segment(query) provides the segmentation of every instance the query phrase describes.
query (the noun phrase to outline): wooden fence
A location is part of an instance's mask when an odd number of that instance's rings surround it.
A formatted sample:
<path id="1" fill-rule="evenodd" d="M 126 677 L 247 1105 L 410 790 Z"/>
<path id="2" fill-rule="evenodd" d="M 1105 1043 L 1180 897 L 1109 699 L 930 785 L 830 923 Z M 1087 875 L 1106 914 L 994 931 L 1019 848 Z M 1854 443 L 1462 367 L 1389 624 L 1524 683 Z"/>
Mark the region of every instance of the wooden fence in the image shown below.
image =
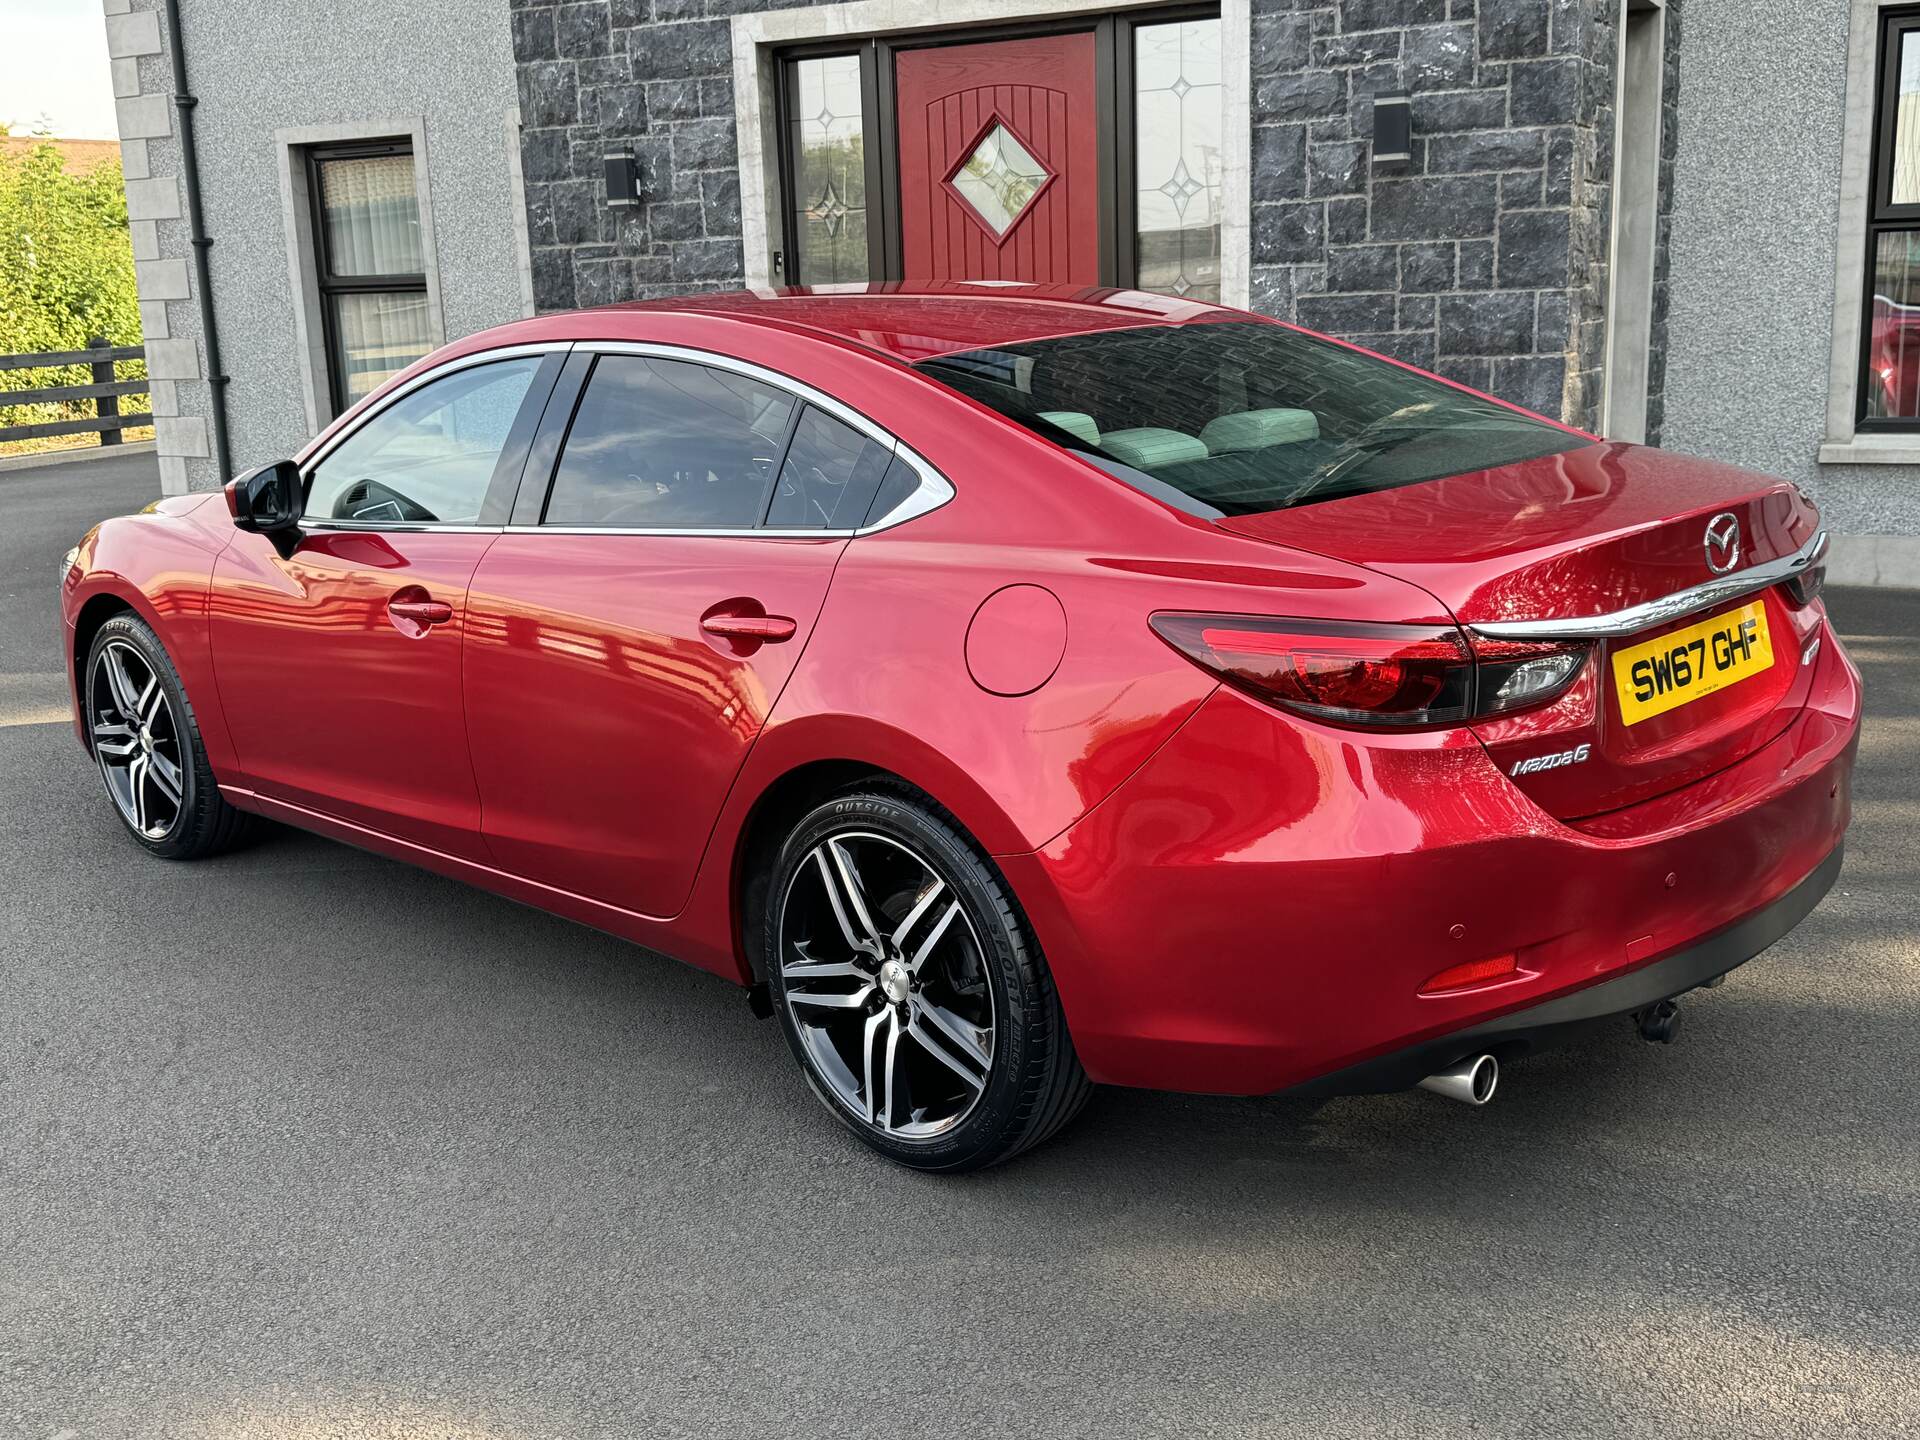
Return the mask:
<path id="1" fill-rule="evenodd" d="M 149 394 L 149 379 L 117 380 L 113 369 L 117 363 L 144 359 L 144 346 L 108 346 L 104 337 L 96 337 L 86 350 L 29 354 L 0 355 L 0 371 L 88 366 L 91 372 L 91 384 L 59 385 L 20 390 L 0 389 L 0 408 L 58 402 L 94 402 L 94 415 L 40 423 L 0 426 L 0 442 L 97 432 L 102 446 L 119 444 L 123 428 L 152 424 L 151 413 L 120 414 L 120 396 Z"/>

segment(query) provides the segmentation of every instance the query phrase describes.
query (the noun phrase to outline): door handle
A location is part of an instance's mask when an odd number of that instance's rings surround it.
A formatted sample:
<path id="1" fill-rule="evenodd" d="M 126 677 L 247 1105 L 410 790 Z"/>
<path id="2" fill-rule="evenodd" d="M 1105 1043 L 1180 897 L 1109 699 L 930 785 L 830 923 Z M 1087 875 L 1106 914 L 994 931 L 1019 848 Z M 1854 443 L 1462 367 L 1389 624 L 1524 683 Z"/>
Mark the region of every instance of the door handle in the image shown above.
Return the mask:
<path id="1" fill-rule="evenodd" d="M 389 601 L 388 608 L 393 616 L 423 625 L 435 625 L 447 623 L 452 619 L 453 609 L 449 603 L 425 599 L 394 599 Z"/>
<path id="2" fill-rule="evenodd" d="M 776 643 L 790 640 L 797 632 L 797 624 L 792 618 L 778 615 L 738 615 L 721 613 L 707 616 L 701 620 L 701 627 L 707 634 L 734 639 Z"/>

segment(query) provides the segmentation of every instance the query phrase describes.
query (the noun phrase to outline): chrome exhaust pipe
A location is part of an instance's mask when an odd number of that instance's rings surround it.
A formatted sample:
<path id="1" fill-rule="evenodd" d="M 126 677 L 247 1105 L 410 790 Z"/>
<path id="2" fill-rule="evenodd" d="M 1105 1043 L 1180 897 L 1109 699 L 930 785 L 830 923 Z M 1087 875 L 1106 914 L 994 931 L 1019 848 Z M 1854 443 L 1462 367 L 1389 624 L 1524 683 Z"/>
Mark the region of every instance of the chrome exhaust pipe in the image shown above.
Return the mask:
<path id="1" fill-rule="evenodd" d="M 1492 1054 L 1481 1054 L 1421 1080 L 1418 1087 L 1476 1107 L 1485 1105 L 1493 1097 L 1498 1083 L 1499 1067 L 1497 1059 Z"/>

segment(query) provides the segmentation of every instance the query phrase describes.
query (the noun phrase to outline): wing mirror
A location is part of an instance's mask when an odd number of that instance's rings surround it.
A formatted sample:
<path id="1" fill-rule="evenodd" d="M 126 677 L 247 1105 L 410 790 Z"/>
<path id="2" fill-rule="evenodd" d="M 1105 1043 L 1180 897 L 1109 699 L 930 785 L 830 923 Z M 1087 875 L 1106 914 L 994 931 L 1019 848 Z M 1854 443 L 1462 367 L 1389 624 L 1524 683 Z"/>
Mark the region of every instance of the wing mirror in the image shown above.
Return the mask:
<path id="1" fill-rule="evenodd" d="M 242 530 L 269 535 L 295 530 L 302 515 L 304 504 L 302 479 L 297 465 L 291 460 L 281 460 L 244 473 L 225 486 L 228 506 L 236 527 Z"/>

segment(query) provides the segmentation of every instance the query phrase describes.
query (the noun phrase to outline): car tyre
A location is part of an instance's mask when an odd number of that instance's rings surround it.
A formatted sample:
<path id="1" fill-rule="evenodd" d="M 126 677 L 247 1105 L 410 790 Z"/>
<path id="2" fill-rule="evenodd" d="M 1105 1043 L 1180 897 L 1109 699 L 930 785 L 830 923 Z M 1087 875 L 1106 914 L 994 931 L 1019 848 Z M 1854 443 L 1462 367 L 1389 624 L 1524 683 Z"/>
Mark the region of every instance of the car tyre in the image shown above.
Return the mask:
<path id="1" fill-rule="evenodd" d="M 81 689 L 90 746 L 114 809 L 133 840 L 150 853 L 171 860 L 201 860 L 235 847 L 251 834 L 254 818 L 232 806 L 221 796 L 206 754 L 195 713 L 172 661 L 154 631 L 136 615 L 120 614 L 103 623 L 90 645 Z"/>
<path id="2" fill-rule="evenodd" d="M 899 1164 L 925 1171 L 956 1173 L 999 1163 L 1051 1137 L 1083 1108 L 1093 1089 L 1075 1054 L 1056 989 L 1040 948 L 1004 881 L 951 817 L 913 790 L 872 784 L 835 796 L 799 820 L 780 849 L 768 888 L 764 919 L 769 994 L 787 1040 L 819 1099 L 866 1144 Z"/>

